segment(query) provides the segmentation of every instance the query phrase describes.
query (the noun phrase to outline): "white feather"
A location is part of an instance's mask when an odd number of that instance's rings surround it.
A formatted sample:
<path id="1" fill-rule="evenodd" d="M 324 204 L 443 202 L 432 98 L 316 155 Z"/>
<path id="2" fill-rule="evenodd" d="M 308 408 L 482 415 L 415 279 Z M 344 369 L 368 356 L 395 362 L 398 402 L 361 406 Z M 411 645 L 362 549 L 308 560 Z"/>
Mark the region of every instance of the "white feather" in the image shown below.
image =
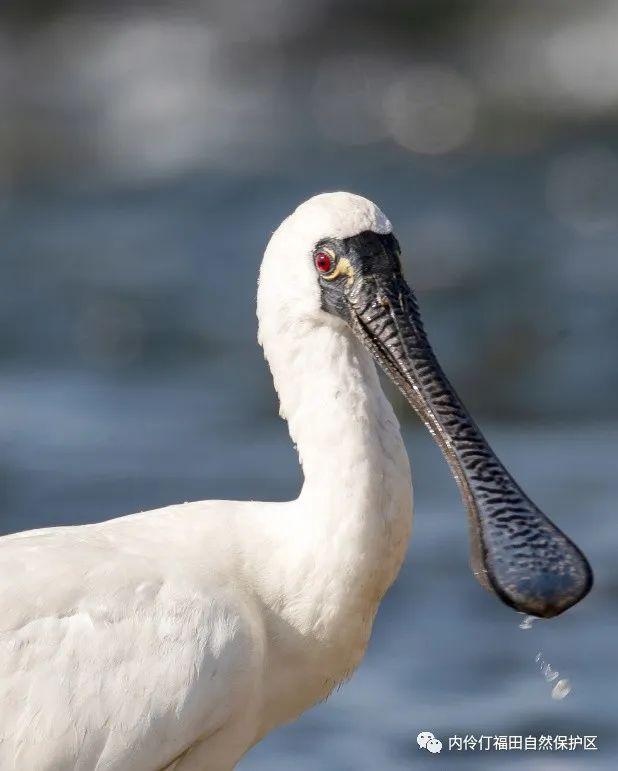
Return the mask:
<path id="1" fill-rule="evenodd" d="M 258 295 L 259 334 L 306 479 L 298 499 L 287 503 L 209 501 L 175 506 L 91 525 L 34 531 L 0 538 L 0 770 L 63 771 L 67 769 L 131 771 L 231 769 L 241 756 L 272 728 L 299 715 L 351 674 L 363 656 L 379 601 L 399 571 L 409 535 L 412 503 L 409 465 L 396 418 L 381 389 L 374 364 L 343 322 L 322 311 L 311 254 L 316 242 L 325 237 L 343 237 L 367 230 L 390 232 L 390 224 L 374 204 L 357 196 L 340 193 L 318 196 L 300 206 L 273 235 L 262 263 Z"/>

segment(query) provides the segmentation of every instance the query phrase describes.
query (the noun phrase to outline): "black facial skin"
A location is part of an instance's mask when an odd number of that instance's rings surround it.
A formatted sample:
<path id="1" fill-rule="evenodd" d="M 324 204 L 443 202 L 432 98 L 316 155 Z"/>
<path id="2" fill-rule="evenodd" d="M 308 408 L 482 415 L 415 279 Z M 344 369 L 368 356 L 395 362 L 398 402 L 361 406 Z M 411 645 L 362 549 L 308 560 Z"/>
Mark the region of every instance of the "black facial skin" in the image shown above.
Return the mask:
<path id="1" fill-rule="evenodd" d="M 415 296 L 402 277 L 398 242 L 392 234 L 378 234 L 367 231 L 356 236 L 340 240 L 325 240 L 316 245 L 316 252 L 325 247 L 334 253 L 338 261 L 344 258 L 349 261 L 351 271 L 331 279 L 317 272 L 324 310 L 343 318 L 408 400 L 441 448 L 458 485 L 468 513 L 471 545 L 471 569 L 480 583 L 497 594 L 506 604 L 521 612 L 540 617 L 555 617 L 582 599 L 593 585 L 592 571 L 584 555 L 566 535 L 556 527 L 524 493 L 493 452 L 445 376 L 426 338 Z"/>

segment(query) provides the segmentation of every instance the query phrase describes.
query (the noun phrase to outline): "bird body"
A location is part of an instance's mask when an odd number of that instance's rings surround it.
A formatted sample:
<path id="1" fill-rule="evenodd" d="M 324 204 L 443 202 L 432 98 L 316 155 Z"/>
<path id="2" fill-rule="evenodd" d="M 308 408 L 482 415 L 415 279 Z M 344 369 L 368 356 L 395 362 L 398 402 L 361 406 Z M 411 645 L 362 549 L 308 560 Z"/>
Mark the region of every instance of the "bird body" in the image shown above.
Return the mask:
<path id="1" fill-rule="evenodd" d="M 316 321 L 316 298 L 303 304 L 281 292 L 276 274 L 282 252 L 292 244 L 298 252 L 298 234 L 286 227 L 283 238 L 274 239 L 263 263 L 258 302 L 261 339 L 303 467 L 305 481 L 298 499 L 284 503 L 212 501 L 185 504 L 119 518 L 99 524 L 34 531 L 0 538 L 0 767 L 4 771 L 83 770 L 130 771 L 230 769 L 251 746 L 274 727 L 298 716 L 349 676 L 362 659 L 380 599 L 394 579 L 403 560 L 411 523 L 410 468 L 396 418 L 382 391 L 373 361 L 341 319 Z M 315 222 L 303 220 L 308 248 L 333 227 L 318 216 Z M 352 229 L 375 227 L 376 208 L 359 198 L 363 207 Z M 314 277 L 288 257 L 297 292 Z"/>

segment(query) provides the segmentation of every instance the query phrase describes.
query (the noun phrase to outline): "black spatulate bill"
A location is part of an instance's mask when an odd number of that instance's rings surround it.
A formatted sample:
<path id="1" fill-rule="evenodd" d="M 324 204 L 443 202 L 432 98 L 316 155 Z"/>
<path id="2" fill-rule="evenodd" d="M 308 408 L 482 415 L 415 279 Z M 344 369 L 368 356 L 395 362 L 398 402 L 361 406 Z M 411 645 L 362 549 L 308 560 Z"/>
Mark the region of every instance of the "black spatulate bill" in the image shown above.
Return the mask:
<path id="1" fill-rule="evenodd" d="M 345 317 L 357 335 L 409 401 L 441 448 L 456 480 L 469 515 L 472 569 L 480 583 L 493 591 L 506 603 L 521 612 L 540 617 L 556 616 L 582 599 L 592 587 L 592 571 L 583 553 L 525 494 L 491 449 L 444 374 L 427 340 L 415 297 L 402 276 L 396 239 L 391 235 L 363 233 L 342 243 L 350 269 L 340 283 L 342 295 L 337 298 L 337 312 Z"/>

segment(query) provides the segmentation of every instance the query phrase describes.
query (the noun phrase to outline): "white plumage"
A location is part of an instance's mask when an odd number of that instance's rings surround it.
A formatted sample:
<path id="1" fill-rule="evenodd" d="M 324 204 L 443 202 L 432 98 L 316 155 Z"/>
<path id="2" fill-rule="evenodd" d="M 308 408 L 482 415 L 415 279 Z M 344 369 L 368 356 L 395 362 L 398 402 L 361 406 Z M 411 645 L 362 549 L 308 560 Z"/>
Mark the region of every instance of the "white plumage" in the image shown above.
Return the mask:
<path id="1" fill-rule="evenodd" d="M 258 296 L 259 335 L 306 478 L 298 499 L 287 503 L 208 501 L 174 506 L 93 525 L 34 531 L 0 538 L 0 770 L 61 771 L 68 769 L 107 771 L 215 771 L 232 768 L 241 756 L 272 728 L 299 715 L 351 674 L 363 656 L 379 601 L 399 571 L 409 535 L 412 503 L 409 464 L 396 419 L 381 389 L 373 361 L 343 321 L 323 311 L 311 252 L 324 237 L 346 238 L 367 230 L 387 234 L 391 226 L 375 205 L 359 197 L 339 192 L 315 197 L 298 208 L 273 235 L 262 263 Z"/>

